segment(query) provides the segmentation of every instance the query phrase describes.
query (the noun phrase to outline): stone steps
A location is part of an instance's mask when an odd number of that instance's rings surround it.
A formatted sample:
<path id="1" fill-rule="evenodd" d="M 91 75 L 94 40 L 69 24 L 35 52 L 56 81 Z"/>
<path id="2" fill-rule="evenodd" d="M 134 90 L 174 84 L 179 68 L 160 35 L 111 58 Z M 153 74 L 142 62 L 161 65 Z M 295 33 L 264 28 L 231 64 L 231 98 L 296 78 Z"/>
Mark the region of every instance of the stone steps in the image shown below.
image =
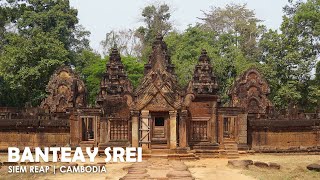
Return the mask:
<path id="1" fill-rule="evenodd" d="M 86 147 L 88 147 L 93 148 L 94 146 L 94 141 L 83 141 L 79 143 L 79 145 L 82 149 L 86 149 Z"/>
<path id="2" fill-rule="evenodd" d="M 164 159 L 181 160 L 196 160 L 200 158 L 196 155 L 192 153 L 188 153 L 190 154 L 143 154 L 143 159 L 151 159 L 149 158 L 158 159 Z"/>
<path id="3" fill-rule="evenodd" d="M 198 149 L 190 151 L 194 153 L 197 155 L 197 156 L 205 158 L 218 158 L 219 156 L 219 150 L 202 149 L 201 149 Z"/>
<path id="4" fill-rule="evenodd" d="M 151 149 L 167 149 L 168 147 L 168 145 L 166 144 L 151 144 Z"/>
<path id="5" fill-rule="evenodd" d="M 219 157 L 219 146 L 218 144 L 214 144 L 209 142 L 194 142 L 196 143 L 191 143 L 190 145 L 192 148 L 191 152 L 195 153 L 197 156 L 205 158 L 215 158 Z"/>
<path id="6" fill-rule="evenodd" d="M 199 142 L 195 143 L 190 143 L 190 147 L 192 147 L 192 149 L 197 150 L 199 149 L 204 150 L 217 150 L 219 149 L 219 145 L 217 144 L 213 144 L 209 142 Z"/>
<path id="7" fill-rule="evenodd" d="M 236 142 L 232 140 L 224 140 L 224 147 L 226 155 L 228 159 L 234 159 L 239 158 L 238 146 Z"/>
<path id="8" fill-rule="evenodd" d="M 174 150 L 166 149 L 151 149 L 151 154 L 172 154 L 176 152 Z"/>

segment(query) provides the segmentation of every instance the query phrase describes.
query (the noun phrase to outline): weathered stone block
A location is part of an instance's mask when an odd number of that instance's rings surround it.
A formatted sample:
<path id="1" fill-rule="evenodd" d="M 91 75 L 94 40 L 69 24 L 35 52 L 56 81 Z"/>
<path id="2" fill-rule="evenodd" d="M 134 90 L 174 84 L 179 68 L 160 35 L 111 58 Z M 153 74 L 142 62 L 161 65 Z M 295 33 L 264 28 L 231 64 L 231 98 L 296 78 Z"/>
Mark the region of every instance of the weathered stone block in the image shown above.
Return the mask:
<path id="1" fill-rule="evenodd" d="M 143 174 L 147 173 L 147 170 L 146 169 L 138 168 L 132 168 L 128 169 L 128 174 Z"/>
<path id="2" fill-rule="evenodd" d="M 268 165 L 269 165 L 269 168 L 274 169 L 280 169 L 280 165 L 279 164 L 270 162 Z"/>
<path id="3" fill-rule="evenodd" d="M 228 166 L 229 165 L 233 167 L 240 168 L 248 168 L 248 166 L 253 164 L 253 161 L 251 160 L 229 160 L 228 162 Z"/>
<path id="4" fill-rule="evenodd" d="M 307 169 L 312 171 L 316 171 L 320 172 L 320 164 L 314 164 L 316 163 L 312 164 L 311 164 L 307 166 Z"/>
<path id="5" fill-rule="evenodd" d="M 269 167 L 267 163 L 258 161 L 255 161 L 253 164 L 258 167 L 263 168 L 268 168 Z"/>
<path id="6" fill-rule="evenodd" d="M 127 174 L 122 178 L 120 178 L 120 180 L 135 179 L 139 180 L 142 179 L 148 178 L 151 176 L 148 174 Z"/>
<path id="7" fill-rule="evenodd" d="M 189 168 L 185 165 L 175 165 L 177 166 L 173 166 L 173 169 L 176 171 L 187 171 L 188 169 Z"/>
<path id="8" fill-rule="evenodd" d="M 178 178 L 188 177 L 192 177 L 191 173 L 188 171 L 173 171 L 169 172 L 166 176 L 169 178 L 176 178 L 180 177 Z"/>

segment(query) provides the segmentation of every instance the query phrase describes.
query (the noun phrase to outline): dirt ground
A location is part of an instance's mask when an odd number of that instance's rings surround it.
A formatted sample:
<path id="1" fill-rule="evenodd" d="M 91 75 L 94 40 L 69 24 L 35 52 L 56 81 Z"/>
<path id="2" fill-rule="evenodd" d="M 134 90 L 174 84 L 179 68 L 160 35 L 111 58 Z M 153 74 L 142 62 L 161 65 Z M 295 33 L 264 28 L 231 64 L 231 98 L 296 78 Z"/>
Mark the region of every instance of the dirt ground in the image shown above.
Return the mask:
<path id="1" fill-rule="evenodd" d="M 312 163 L 320 162 L 320 155 L 313 155 L 291 154 L 256 154 L 254 155 L 245 155 L 240 157 L 239 159 L 247 159 L 255 161 L 270 162 L 278 163 L 281 167 L 280 170 L 265 169 L 251 166 L 247 169 L 237 169 L 227 166 L 228 159 L 202 159 L 195 161 L 185 162 L 188 166 L 191 172 L 196 179 L 216 179 L 233 180 L 235 179 L 239 180 L 252 179 L 271 180 L 298 179 L 305 180 L 320 179 L 320 172 L 313 172 L 306 169 L 306 166 Z"/>
<path id="2" fill-rule="evenodd" d="M 315 179 L 320 180 L 320 172 L 309 171 L 306 166 L 312 163 L 320 163 L 320 155 L 288 154 L 257 154 L 255 155 L 251 155 L 247 157 L 243 157 L 240 159 L 250 159 L 254 161 L 273 162 L 277 163 L 281 165 L 281 170 L 272 170 L 264 169 L 252 166 L 247 170 L 243 170 L 240 172 L 246 175 L 253 177 L 257 179 L 265 180 L 269 179 L 276 180 L 282 180 L 286 179 L 291 180 L 311 180 Z"/>
<path id="3" fill-rule="evenodd" d="M 184 161 L 192 175 L 196 179 L 202 180 L 211 179 L 236 180 L 265 179 L 279 180 L 286 179 L 320 179 L 320 172 L 312 172 L 306 169 L 306 165 L 320 161 L 320 155 L 284 154 L 256 154 L 254 155 L 245 155 L 240 157 L 240 159 L 250 159 L 255 161 L 274 162 L 281 165 L 281 170 L 275 170 L 259 168 L 254 166 L 250 166 L 249 169 L 237 169 L 227 166 L 228 159 L 203 158 L 199 160 L 189 161 Z M 95 173 L 85 174 L 87 173 L 75 174 L 68 173 L 66 174 L 58 173 L 54 175 L 52 172 L 45 174 L 7 174 L 8 169 L 4 165 L 0 170 L 0 179 L 29 179 L 66 180 L 78 180 L 101 179 L 116 180 L 126 175 L 127 171 L 125 167 L 127 167 L 133 163 L 108 163 L 106 165 L 107 173 Z M 0 162 L 6 161 L 6 157 L 4 155 L 0 155 Z M 150 159 L 149 161 L 161 163 L 162 159 Z M 102 162 L 103 158 L 96 158 L 96 162 Z M 59 166 L 59 163 L 54 164 Z M 80 162 L 79 165 L 83 165 Z"/>

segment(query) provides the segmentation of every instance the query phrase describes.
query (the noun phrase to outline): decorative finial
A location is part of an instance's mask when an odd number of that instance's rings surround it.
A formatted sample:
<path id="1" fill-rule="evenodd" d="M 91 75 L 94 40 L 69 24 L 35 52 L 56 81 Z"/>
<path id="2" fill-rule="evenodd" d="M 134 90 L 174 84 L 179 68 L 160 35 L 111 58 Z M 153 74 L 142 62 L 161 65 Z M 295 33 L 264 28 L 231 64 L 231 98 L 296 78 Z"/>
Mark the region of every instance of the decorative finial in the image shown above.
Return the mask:
<path id="1" fill-rule="evenodd" d="M 113 49 L 112 47 L 112 51 L 111 49 L 109 60 L 110 58 L 110 62 L 116 62 L 114 61 L 120 62 L 120 58 L 121 60 L 120 55 L 118 49 L 114 47 Z"/>
<path id="2" fill-rule="evenodd" d="M 201 54 L 202 55 L 207 55 L 207 51 L 204 49 L 202 49 Z"/>
<path id="3" fill-rule="evenodd" d="M 204 49 L 202 49 L 201 54 L 199 58 L 199 61 L 205 62 L 210 61 L 210 59 L 207 54 L 207 51 Z"/>
<path id="4" fill-rule="evenodd" d="M 158 33 L 156 37 L 156 40 L 161 41 L 163 41 L 163 37 L 161 33 Z"/>

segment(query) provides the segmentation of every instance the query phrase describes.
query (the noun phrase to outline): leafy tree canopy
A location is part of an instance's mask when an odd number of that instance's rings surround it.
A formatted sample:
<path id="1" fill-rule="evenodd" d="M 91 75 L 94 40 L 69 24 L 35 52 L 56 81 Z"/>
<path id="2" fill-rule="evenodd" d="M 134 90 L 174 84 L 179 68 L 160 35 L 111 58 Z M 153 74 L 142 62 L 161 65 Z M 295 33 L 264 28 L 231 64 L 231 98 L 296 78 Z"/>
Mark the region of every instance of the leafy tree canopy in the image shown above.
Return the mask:
<path id="1" fill-rule="evenodd" d="M 10 90 L 14 98 L 1 104 L 8 106 L 22 106 L 28 104 L 36 105 L 40 103 L 42 99 L 46 96 L 45 89 L 49 79 L 55 69 L 63 64 L 75 66 L 79 66 L 83 65 L 78 55 L 83 49 L 89 49 L 89 41 L 87 40 L 88 32 L 83 29 L 78 25 L 77 10 L 71 8 L 68 0 L 11 0 L 5 1 L 1 0 L 1 8 L 6 10 L 1 12 L 0 19 L 4 19 L 0 27 L 4 33 L 1 40 L 3 49 L 0 55 L 0 77 L 5 83 L 3 89 Z"/>

